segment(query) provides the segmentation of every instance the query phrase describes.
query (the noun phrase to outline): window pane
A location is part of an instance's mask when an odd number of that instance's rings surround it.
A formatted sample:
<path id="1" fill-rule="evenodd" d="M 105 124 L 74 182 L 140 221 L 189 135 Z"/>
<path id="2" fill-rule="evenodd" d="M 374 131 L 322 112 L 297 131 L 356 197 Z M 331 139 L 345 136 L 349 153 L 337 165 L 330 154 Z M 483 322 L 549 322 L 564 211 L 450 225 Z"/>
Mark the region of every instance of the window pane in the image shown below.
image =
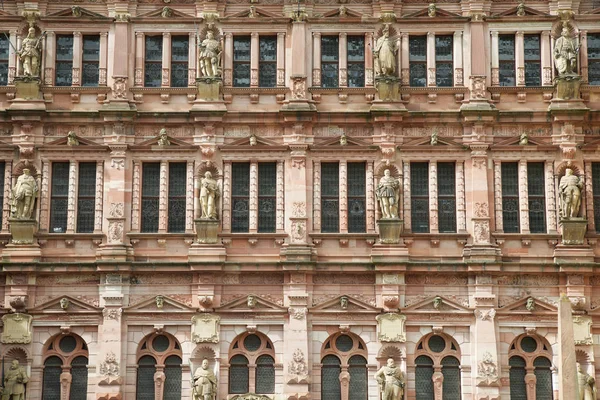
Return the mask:
<path id="1" fill-rule="evenodd" d="M 88 372 L 88 361 L 87 357 L 82 356 L 78 356 L 72 361 L 71 366 L 71 371 L 72 377 L 70 393 L 70 400 L 87 400 Z"/>
<path id="2" fill-rule="evenodd" d="M 277 63 L 277 36 L 260 36 L 259 41 L 259 87 L 276 87 Z"/>
<path id="3" fill-rule="evenodd" d="M 415 378 L 416 400 L 434 400 L 433 383 L 432 379 L 433 375 L 433 362 L 428 356 L 418 356 L 415 360 Z"/>
<path id="4" fill-rule="evenodd" d="M 367 360 L 363 357 L 359 355 L 355 355 L 350 358 L 348 371 L 350 376 L 349 391 L 349 400 L 367 400 L 368 396 L 368 389 Z"/>
<path id="5" fill-rule="evenodd" d="M 4 86 L 7 85 L 8 75 L 8 62 L 10 45 L 9 41 L 9 37 L 4 33 L 0 35 L 0 86 Z"/>
<path id="6" fill-rule="evenodd" d="M 186 206 L 186 163 L 169 163 L 169 177 L 168 222 L 168 232 L 185 232 Z"/>
<path id="7" fill-rule="evenodd" d="M 321 163 L 321 212 L 322 232 L 339 232 L 339 163 Z"/>
<path id="8" fill-rule="evenodd" d="M 141 232 L 158 232 L 159 199 L 160 181 L 160 163 L 144 163 L 142 170 L 142 191 L 141 214 Z"/>
<path id="9" fill-rule="evenodd" d="M 334 88 L 338 87 L 339 83 L 338 74 L 338 63 L 328 63 L 326 64 L 322 64 L 322 78 L 321 83 L 323 88 Z"/>
<path id="10" fill-rule="evenodd" d="M 438 210 L 439 232 L 456 232 L 456 207 L 455 184 L 455 163 L 444 163 L 440 162 L 437 166 L 438 196 Z"/>
<path id="11" fill-rule="evenodd" d="M 341 372 L 340 362 L 338 358 L 332 355 L 328 355 L 323 358 L 322 362 L 323 366 L 321 368 L 321 399 L 334 400 L 341 400 L 341 389 L 339 376 Z"/>
<path id="12" fill-rule="evenodd" d="M 173 36 L 171 39 L 171 87 L 188 87 L 188 67 L 189 45 L 189 36 Z"/>
<path id="13" fill-rule="evenodd" d="M 594 216 L 595 226 L 598 233 L 600 230 L 600 163 L 594 162 L 596 163 L 592 163 L 592 176 L 593 196 Z"/>
<path id="14" fill-rule="evenodd" d="M 260 36 L 259 44 L 260 52 L 260 56 L 259 61 L 277 61 L 277 36 Z"/>
<path id="15" fill-rule="evenodd" d="M 73 35 L 56 35 L 56 73 L 55 86 L 71 86 L 72 82 L 73 52 Z"/>
<path id="16" fill-rule="evenodd" d="M 515 86 L 516 83 L 515 78 L 515 39 L 514 35 L 499 35 L 499 76 L 500 86 Z"/>
<path id="17" fill-rule="evenodd" d="M 248 232 L 249 228 L 249 202 L 250 170 L 250 163 L 232 163 L 232 232 Z"/>
<path id="18" fill-rule="evenodd" d="M 451 35 L 435 36 L 436 50 L 436 85 L 442 87 L 449 87 L 453 86 L 453 36 Z"/>
<path id="19" fill-rule="evenodd" d="M 365 51 L 364 36 L 347 36 L 347 60 L 348 82 L 348 87 L 364 87 L 364 69 Z"/>
<path id="20" fill-rule="evenodd" d="M 449 356 L 442 359 L 442 373 L 444 378 L 443 383 L 443 393 L 442 400 L 461 400 L 461 392 L 459 360 L 454 357 Z"/>
<path id="21" fill-rule="evenodd" d="M 531 233 L 546 233 L 545 210 L 545 194 L 544 163 L 528 163 L 527 167 L 528 173 L 529 216 L 530 228 Z"/>
<path id="22" fill-rule="evenodd" d="M 239 355 L 233 356 L 230 361 L 229 374 L 229 393 L 236 394 L 246 394 L 249 390 L 249 376 L 248 361 L 245 356 Z"/>
<path id="23" fill-rule="evenodd" d="M 534 360 L 535 371 L 534 372 L 536 379 L 536 400 L 553 400 L 552 379 L 551 362 L 544 357 L 539 357 Z"/>
<path id="24" fill-rule="evenodd" d="M 348 173 L 347 186 L 348 200 L 347 204 L 348 208 L 348 232 L 353 233 L 366 232 L 366 176 L 365 163 L 348 163 Z"/>
<path id="25" fill-rule="evenodd" d="M 540 35 L 524 35 L 524 52 L 525 74 L 525 82 L 526 86 L 541 86 L 541 66 L 540 43 Z"/>
<path id="26" fill-rule="evenodd" d="M 234 48 L 233 61 L 233 86 L 240 87 L 250 87 L 250 62 L 251 40 L 249 36 L 242 36 L 244 37 L 235 36 L 233 43 Z"/>
<path id="27" fill-rule="evenodd" d="M 136 393 L 136 400 L 155 400 L 155 390 L 154 375 L 156 371 L 155 362 L 154 358 L 150 356 L 143 356 L 138 362 Z"/>
<path id="28" fill-rule="evenodd" d="M 42 392 L 42 400 L 61 400 L 60 391 L 60 376 L 62 372 L 62 363 L 61 359 L 55 356 L 52 356 L 45 360 L 44 364 Z"/>
<path id="29" fill-rule="evenodd" d="M 411 211 L 412 231 L 416 233 L 425 233 L 429 232 L 429 194 L 428 189 L 429 185 L 428 168 L 429 167 L 428 163 L 411 163 Z"/>
<path id="30" fill-rule="evenodd" d="M 421 87 L 426 86 L 427 82 L 426 78 L 427 76 L 427 67 L 426 63 L 427 51 L 427 40 L 426 36 L 409 36 L 409 58 L 410 80 L 410 86 Z"/>
<path id="31" fill-rule="evenodd" d="M 276 228 L 276 163 L 258 163 L 258 232 L 275 232 Z"/>
<path id="32" fill-rule="evenodd" d="M 519 207 L 518 184 L 518 164 L 514 162 L 503 163 L 501 165 L 502 202 L 503 229 L 505 233 L 517 233 L 520 231 L 519 222 Z"/>
<path id="33" fill-rule="evenodd" d="M 144 85 L 147 87 L 161 87 L 162 69 L 162 36 L 145 36 L 145 81 Z"/>
<path id="34" fill-rule="evenodd" d="M 94 229 L 95 209 L 96 175 L 96 163 L 92 162 L 85 163 L 79 163 L 78 180 L 77 220 L 77 233 L 92 233 Z"/>
<path id="35" fill-rule="evenodd" d="M 181 395 L 182 389 L 182 366 L 181 368 L 182 361 L 180 357 L 176 355 L 170 355 L 165 361 L 165 371 L 164 395 L 163 400 L 179 400 L 183 397 Z"/>
<path id="36" fill-rule="evenodd" d="M 275 375 L 274 360 L 271 356 L 267 355 L 261 355 L 256 361 L 255 392 L 259 394 L 270 394 L 275 392 L 274 385 L 275 387 Z"/>
<path id="37" fill-rule="evenodd" d="M 339 63 L 339 40 L 338 36 L 321 36 L 321 60 L 322 78 L 321 83 L 323 88 L 333 88 L 338 87 L 339 83 L 338 73 Z"/>
<path id="38" fill-rule="evenodd" d="M 99 79 L 99 64 L 100 42 L 100 35 L 87 35 L 83 37 L 82 71 L 82 86 L 97 86 Z"/>
<path id="39" fill-rule="evenodd" d="M 527 400 L 526 386 L 525 381 L 526 370 L 525 369 L 525 361 L 521 358 L 515 356 L 510 358 L 509 363 L 510 368 L 509 372 L 510 386 L 510 400 Z"/>
<path id="40" fill-rule="evenodd" d="M 62 233 L 66 232 L 68 200 L 69 162 L 58 162 L 52 164 L 51 212 L 50 225 L 50 233 Z"/>
<path id="41" fill-rule="evenodd" d="M 595 33 L 591 34 L 589 32 L 587 36 L 588 54 L 588 80 L 590 85 L 600 85 L 600 33 Z"/>

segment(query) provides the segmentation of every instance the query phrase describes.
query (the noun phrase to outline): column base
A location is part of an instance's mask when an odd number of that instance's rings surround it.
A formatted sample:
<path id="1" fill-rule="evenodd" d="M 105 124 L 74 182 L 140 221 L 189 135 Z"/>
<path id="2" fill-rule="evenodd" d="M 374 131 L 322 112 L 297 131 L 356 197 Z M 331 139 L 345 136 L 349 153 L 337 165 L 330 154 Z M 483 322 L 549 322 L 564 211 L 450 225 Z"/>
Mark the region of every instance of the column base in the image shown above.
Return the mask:
<path id="1" fill-rule="evenodd" d="M 377 91 L 377 100 L 373 103 L 380 102 L 400 102 L 401 99 L 399 90 L 401 85 L 401 79 L 397 77 L 393 76 L 379 76 L 375 78 L 375 87 Z M 402 109 L 404 106 L 402 103 Z"/>
<path id="2" fill-rule="evenodd" d="M 39 100 L 41 92 L 40 91 L 41 79 L 38 77 L 20 76 L 15 78 L 14 82 L 16 89 L 16 99 L 33 100 Z"/>
<path id="3" fill-rule="evenodd" d="M 562 244 L 567 246 L 572 245 L 579 246 L 584 245 L 585 235 L 587 228 L 587 219 L 583 218 L 571 218 L 569 219 L 561 219 L 560 223 L 562 226 Z"/>
<path id="4" fill-rule="evenodd" d="M 379 242 L 382 244 L 398 244 L 400 240 L 400 236 L 403 230 L 403 220 L 397 219 L 379 219 L 377 223 L 379 230 Z"/>
<path id="5" fill-rule="evenodd" d="M 312 112 L 317 110 L 315 104 L 314 106 L 314 101 L 305 99 L 298 99 L 294 100 L 289 100 L 285 102 L 281 109 L 282 111 L 295 112 Z"/>
<path id="6" fill-rule="evenodd" d="M 594 251 L 589 246 L 585 245 L 568 245 L 560 244 L 555 247 L 554 254 L 554 262 L 557 263 L 593 263 L 594 261 Z"/>
<path id="7" fill-rule="evenodd" d="M 227 255 L 226 249 L 223 245 L 213 244 L 201 244 L 195 243 L 191 245 L 188 254 L 188 258 L 189 262 L 219 262 L 226 261 Z"/>
<path id="8" fill-rule="evenodd" d="M 104 260 L 127 261 L 133 257 L 133 250 L 131 246 L 123 244 L 101 244 L 96 252 L 96 256 L 101 259 Z"/>
<path id="9" fill-rule="evenodd" d="M 40 261 L 41 255 L 41 250 L 38 244 L 23 245 L 7 244 L 2 253 L 2 258 L 4 261 L 17 262 L 36 262 Z"/>
<path id="10" fill-rule="evenodd" d="M 196 79 L 197 95 L 197 102 L 209 102 L 222 101 L 221 95 L 222 83 L 222 79 L 219 77 L 203 77 Z"/>
<path id="11" fill-rule="evenodd" d="M 9 218 L 9 227 L 11 235 L 11 245 L 37 245 L 35 240 L 34 235 L 37 230 L 37 221 L 34 219 L 19 219 Z"/>
<path id="12" fill-rule="evenodd" d="M 280 259 L 283 261 L 313 261 L 316 256 L 316 253 L 314 248 L 308 245 L 304 245 L 284 244 L 281 249 L 280 254 Z"/>
<path id="13" fill-rule="evenodd" d="M 382 244 L 375 244 L 371 251 L 371 258 L 372 262 L 376 263 L 381 262 L 387 262 L 391 261 L 396 262 L 405 262 L 409 260 L 409 252 L 407 247 L 403 244 L 390 245 Z"/>
<path id="14" fill-rule="evenodd" d="M 466 261 L 475 262 L 489 262 L 493 263 L 501 260 L 501 249 L 496 246 L 490 244 L 488 245 L 466 245 L 463 251 L 463 257 Z"/>
<path id="15" fill-rule="evenodd" d="M 195 219 L 194 222 L 196 230 L 196 239 L 197 243 L 202 244 L 214 244 L 218 243 L 218 236 L 219 226 L 220 222 L 218 220 L 204 219 Z"/>

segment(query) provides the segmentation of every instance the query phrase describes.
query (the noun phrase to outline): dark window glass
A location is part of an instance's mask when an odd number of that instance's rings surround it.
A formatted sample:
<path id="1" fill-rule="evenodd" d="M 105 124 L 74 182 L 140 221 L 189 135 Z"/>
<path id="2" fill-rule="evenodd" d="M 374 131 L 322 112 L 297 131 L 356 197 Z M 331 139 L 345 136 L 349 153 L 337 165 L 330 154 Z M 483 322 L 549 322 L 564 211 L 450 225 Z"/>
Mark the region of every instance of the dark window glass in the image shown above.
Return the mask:
<path id="1" fill-rule="evenodd" d="M 514 356 L 509 359 L 509 364 L 510 368 L 509 372 L 510 388 L 510 400 L 527 400 L 526 386 L 525 381 L 526 370 L 525 369 L 526 364 L 523 358 L 516 356 Z"/>
<path id="2" fill-rule="evenodd" d="M 250 163 L 232 163 L 232 170 L 232 232 L 249 232 L 249 197 L 250 175 Z"/>
<path id="3" fill-rule="evenodd" d="M 453 86 L 453 35 L 443 35 L 441 36 L 435 36 L 435 42 L 436 50 L 435 56 L 436 72 L 436 85 L 440 87 L 449 87 Z"/>
<path id="4" fill-rule="evenodd" d="M 519 206 L 518 183 L 518 164 L 515 162 L 503 162 L 501 166 L 502 206 L 503 229 L 505 233 L 517 233 L 520 231 L 519 222 Z"/>
<path id="5" fill-rule="evenodd" d="M 455 181 L 455 164 L 451 163 L 439 162 L 437 166 L 438 198 L 438 209 L 439 231 L 443 233 L 450 232 L 456 232 L 456 204 Z"/>
<path id="6" fill-rule="evenodd" d="M 262 341 L 259 336 L 254 334 L 250 334 L 244 339 L 243 344 L 246 350 L 253 352 L 257 351 L 260 347 L 262 343 Z"/>
<path id="7" fill-rule="evenodd" d="M 342 352 L 346 352 L 350 351 L 353 347 L 354 346 L 354 342 L 352 338 L 350 336 L 346 335 L 341 335 L 335 340 L 335 344 L 338 350 Z"/>
<path id="8" fill-rule="evenodd" d="M 541 86 L 541 63 L 540 40 L 540 35 L 524 35 L 524 54 L 525 76 L 525 86 Z"/>
<path id="9" fill-rule="evenodd" d="M 170 355 L 165 361 L 165 367 L 164 374 L 165 372 L 164 395 L 163 400 L 181 400 L 182 396 L 181 394 L 182 388 L 182 361 L 180 357 L 176 355 Z"/>
<path id="10" fill-rule="evenodd" d="M 4 179 L 0 179 L 0 204 L 4 204 Z M 0 162 L 0 177 L 4 178 L 5 170 L 5 162 Z M 0 221 L 2 221 L 3 215 L 3 211 L 1 206 L 0 208 Z"/>
<path id="11" fill-rule="evenodd" d="M 428 341 L 428 345 L 430 349 L 430 350 L 436 353 L 441 353 L 446 347 L 446 342 L 444 338 L 438 335 L 432 335 Z"/>
<path id="12" fill-rule="evenodd" d="M 528 177 L 528 194 L 529 220 L 531 233 L 546 233 L 545 193 L 544 164 L 543 162 L 527 163 Z"/>
<path id="13" fill-rule="evenodd" d="M 259 87 L 276 87 L 277 67 L 277 36 L 259 36 Z"/>
<path id="14" fill-rule="evenodd" d="M 551 361 L 544 357 L 539 357 L 534 360 L 533 366 L 534 364 L 535 369 L 534 373 L 536 378 L 536 400 L 553 400 L 552 377 L 552 373 L 551 368 L 552 366 Z"/>
<path id="15" fill-rule="evenodd" d="M 171 87 L 188 87 L 188 67 L 189 45 L 189 36 L 172 36 L 171 41 Z"/>
<path id="16" fill-rule="evenodd" d="M 52 164 L 51 206 L 50 227 L 50 233 L 65 233 L 67 224 L 68 195 L 69 175 L 69 162 L 57 162 Z"/>
<path id="17" fill-rule="evenodd" d="M 348 371 L 350 376 L 349 391 L 349 400 L 367 400 L 368 396 L 368 385 L 367 364 L 367 360 L 363 357 L 359 355 L 353 355 L 348 362 L 349 366 Z"/>
<path id="18" fill-rule="evenodd" d="M 145 36 L 145 61 L 144 68 L 145 66 L 144 85 L 146 87 L 160 87 L 162 80 L 162 36 Z"/>
<path id="19" fill-rule="evenodd" d="M 152 341 L 152 347 L 155 351 L 159 352 L 163 352 L 167 350 L 169 348 L 170 342 L 169 338 L 164 335 L 160 335 L 155 337 Z"/>
<path id="20" fill-rule="evenodd" d="M 55 76 L 55 86 L 71 86 L 72 82 L 73 54 L 73 35 L 56 35 L 56 60 L 55 69 L 56 67 Z"/>
<path id="21" fill-rule="evenodd" d="M 0 33 L 0 86 L 6 86 L 8 81 L 8 65 L 9 57 L 10 43 L 8 34 L 4 33 Z"/>
<path id="22" fill-rule="evenodd" d="M 334 400 L 341 400 L 341 389 L 339 376 L 341 372 L 340 360 L 335 355 L 327 355 L 322 359 L 321 380 L 321 399 Z"/>
<path id="23" fill-rule="evenodd" d="M 347 201 L 348 213 L 348 232 L 353 233 L 366 232 L 366 176 L 365 163 L 348 163 L 348 169 L 347 189 L 348 197 Z"/>
<path id="24" fill-rule="evenodd" d="M 145 354 L 138 362 L 136 392 L 136 400 L 155 400 L 155 390 L 154 375 L 156 371 L 156 360 L 151 356 Z"/>
<path id="25" fill-rule="evenodd" d="M 588 80 L 590 85 L 600 85 L 600 33 L 587 34 L 588 58 Z"/>
<path id="26" fill-rule="evenodd" d="M 234 394 L 243 394 L 248 393 L 249 389 L 249 375 L 248 360 L 245 356 L 241 355 L 236 355 L 231 358 L 230 362 L 229 371 L 229 393 Z"/>
<path id="27" fill-rule="evenodd" d="M 424 163 L 411 163 L 411 211 L 412 231 L 416 233 L 429 233 L 429 193 L 428 189 L 429 185 L 428 168 L 429 168 L 428 163 Z"/>
<path id="28" fill-rule="evenodd" d="M 427 86 L 427 40 L 426 36 L 409 36 L 409 52 L 410 86 L 419 87 L 423 87 Z"/>
<path id="29" fill-rule="evenodd" d="M 60 358 L 55 356 L 52 356 L 45 360 L 44 364 L 42 392 L 42 400 L 61 400 L 60 385 L 60 376 L 62 372 L 62 362 Z"/>
<path id="30" fill-rule="evenodd" d="M 416 400 L 434 400 L 434 394 L 432 376 L 433 378 L 433 361 L 429 357 L 421 355 L 415 359 L 415 378 Z"/>
<path id="31" fill-rule="evenodd" d="M 276 163 L 258 163 L 258 232 L 275 232 L 276 228 Z"/>
<path id="32" fill-rule="evenodd" d="M 458 359 L 451 356 L 444 357 L 441 362 L 443 378 L 443 393 L 442 400 L 461 400 L 460 368 L 460 363 Z"/>
<path id="33" fill-rule="evenodd" d="M 91 233 L 94 229 L 95 205 L 96 179 L 96 163 L 92 162 L 86 162 L 82 163 L 79 163 L 78 180 L 77 218 L 77 233 Z"/>
<path id="34" fill-rule="evenodd" d="M 521 341 L 520 345 L 523 351 L 527 352 L 528 353 L 532 353 L 536 351 L 538 346 L 536 340 L 531 337 L 524 337 Z"/>
<path id="35" fill-rule="evenodd" d="M 499 80 L 500 86 L 516 86 L 515 75 L 515 39 L 514 35 L 499 35 Z"/>
<path id="36" fill-rule="evenodd" d="M 99 65 L 100 43 L 100 35 L 85 35 L 83 38 L 82 70 L 82 86 L 97 86 L 99 81 Z"/>
<path id="37" fill-rule="evenodd" d="M 321 230 L 326 233 L 339 232 L 339 163 L 321 163 L 321 219 Z"/>
<path id="38" fill-rule="evenodd" d="M 160 173 L 160 163 L 144 163 L 142 169 L 142 190 L 141 213 L 141 232 L 158 232 L 159 212 Z"/>
<path id="39" fill-rule="evenodd" d="M 233 58 L 233 86 L 238 87 L 249 87 L 250 83 L 251 40 L 250 36 L 235 36 L 233 42 L 234 51 Z"/>
<path id="40" fill-rule="evenodd" d="M 339 85 L 339 77 L 338 73 L 339 63 L 339 36 L 321 36 L 321 68 L 322 72 L 321 85 L 325 88 L 337 88 Z"/>
<path id="41" fill-rule="evenodd" d="M 274 360 L 271 356 L 267 355 L 263 355 L 258 358 L 256 362 L 255 391 L 258 394 L 270 394 L 274 393 L 275 379 L 275 375 Z"/>
<path id="42" fill-rule="evenodd" d="M 365 83 L 365 51 L 364 36 L 347 36 L 347 67 L 348 87 L 364 87 Z"/>
<path id="43" fill-rule="evenodd" d="M 169 163 L 169 170 L 168 213 L 168 232 L 185 232 L 186 207 L 186 163 Z"/>
<path id="44" fill-rule="evenodd" d="M 72 378 L 70 392 L 70 400 L 87 400 L 88 370 L 88 358 L 84 356 L 77 356 L 71 363 L 71 370 Z"/>
<path id="45" fill-rule="evenodd" d="M 600 163 L 594 162 L 596 163 L 592 163 L 592 177 L 593 195 L 594 217 L 595 224 L 596 228 L 596 232 L 600 232 Z"/>

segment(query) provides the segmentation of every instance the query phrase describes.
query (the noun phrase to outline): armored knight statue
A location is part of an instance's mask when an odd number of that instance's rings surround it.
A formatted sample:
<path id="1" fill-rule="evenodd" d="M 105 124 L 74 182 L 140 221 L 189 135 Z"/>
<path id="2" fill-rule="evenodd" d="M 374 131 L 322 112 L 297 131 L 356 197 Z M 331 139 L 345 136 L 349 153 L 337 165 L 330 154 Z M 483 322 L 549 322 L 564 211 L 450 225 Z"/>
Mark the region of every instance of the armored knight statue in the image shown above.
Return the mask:
<path id="1" fill-rule="evenodd" d="M 211 172 L 207 171 L 206 170 L 204 178 L 201 181 L 200 197 L 201 209 L 202 214 L 201 217 L 203 219 L 210 219 L 217 220 L 216 201 L 220 194 L 218 185 L 216 180 L 213 179 Z"/>
<path id="2" fill-rule="evenodd" d="M 209 365 L 208 360 L 204 359 L 202 362 L 201 367 L 197 368 L 193 377 L 193 400 L 212 400 L 216 397 L 217 381 L 214 373 L 208 369 Z"/>
<path id="3" fill-rule="evenodd" d="M 393 40 L 389 36 L 389 25 L 386 24 L 383 29 L 382 36 L 377 39 L 374 50 L 374 64 L 376 76 L 396 76 L 396 54 L 398 50 Z"/>
<path id="4" fill-rule="evenodd" d="M 381 400 L 402 400 L 404 396 L 405 379 L 403 373 L 392 358 L 387 359 L 387 365 L 381 368 L 374 376 L 379 384 L 381 395 Z"/>
<path id="5" fill-rule="evenodd" d="M 11 213 L 13 218 L 18 219 L 26 219 L 24 220 L 32 219 L 33 212 L 38 191 L 38 186 L 35 178 L 31 176 L 29 168 L 23 168 L 23 174 L 18 178 L 16 183 L 12 190 L 13 194 Z"/>
<path id="6" fill-rule="evenodd" d="M 398 219 L 399 189 L 400 185 L 398 179 L 392 177 L 389 169 L 386 169 L 383 176 L 380 180 L 376 190 L 376 194 L 380 207 L 382 215 L 382 219 Z"/>
<path id="7" fill-rule="evenodd" d="M 595 400 L 597 397 L 595 379 L 591 376 L 582 370 L 580 363 L 577 363 L 577 380 L 579 389 L 578 394 L 578 400 Z"/>
<path id="8" fill-rule="evenodd" d="M 220 77 L 221 73 L 220 68 L 220 60 L 222 52 L 221 46 L 218 40 L 214 38 L 214 33 L 212 30 L 208 30 L 206 34 L 206 38 L 200 43 L 199 62 L 201 72 L 203 77 Z"/>
<path id="9" fill-rule="evenodd" d="M 581 178 L 573 174 L 573 170 L 568 167 L 565 171 L 565 175 L 560 179 L 559 188 L 559 197 L 561 204 L 561 217 L 565 219 L 577 218 L 581 203 L 581 191 L 583 187 L 583 182 Z"/>
<path id="10" fill-rule="evenodd" d="M 43 36 L 36 37 L 36 31 L 34 27 L 30 27 L 27 36 L 22 42 L 21 47 L 18 52 L 19 59 L 21 60 L 23 68 L 23 75 L 29 77 L 39 77 L 39 72 L 41 49 L 41 40 Z"/>
<path id="11" fill-rule="evenodd" d="M 4 379 L 4 390 L 2 394 L 2 400 L 25 400 L 25 384 L 28 384 L 29 378 L 25 369 L 26 368 L 21 367 L 18 360 L 13 360 L 9 369 L 6 373 Z"/>
<path id="12" fill-rule="evenodd" d="M 554 56 L 556 68 L 560 76 L 569 75 L 577 75 L 577 58 L 579 50 L 579 45 L 577 45 L 575 38 L 572 37 L 567 26 L 563 25 L 561 36 L 556 40 L 554 48 Z"/>

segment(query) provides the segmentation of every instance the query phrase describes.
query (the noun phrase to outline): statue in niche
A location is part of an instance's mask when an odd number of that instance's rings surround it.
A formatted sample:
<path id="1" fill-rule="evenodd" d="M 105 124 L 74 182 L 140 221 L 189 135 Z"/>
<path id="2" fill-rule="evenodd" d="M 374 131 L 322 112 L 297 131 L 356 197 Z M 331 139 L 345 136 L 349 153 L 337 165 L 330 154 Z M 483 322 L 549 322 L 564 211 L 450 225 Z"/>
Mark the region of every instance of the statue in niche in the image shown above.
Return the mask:
<path id="1" fill-rule="evenodd" d="M 214 33 L 212 30 L 208 30 L 206 34 L 206 38 L 200 43 L 199 62 L 201 72 L 203 77 L 220 77 L 221 73 L 220 68 L 220 60 L 222 52 L 221 46 L 218 40 L 214 38 Z"/>
<path id="2" fill-rule="evenodd" d="M 212 400 L 216 397 L 217 381 L 215 374 L 209 369 L 209 363 L 207 359 L 203 359 L 201 367 L 197 368 L 193 377 L 193 400 Z"/>
<path id="3" fill-rule="evenodd" d="M 39 72 L 41 49 L 41 41 L 43 34 L 36 38 L 36 30 L 32 25 L 28 30 L 28 35 L 22 42 L 20 50 L 18 52 L 19 59 L 21 60 L 23 68 L 23 75 L 29 77 L 39 77 Z"/>
<path id="4" fill-rule="evenodd" d="M 4 379 L 4 389 L 2 395 L 2 400 L 25 400 L 25 384 L 27 384 L 29 380 L 26 370 L 20 366 L 18 360 L 13 360 L 9 369 L 6 373 Z"/>
<path id="5" fill-rule="evenodd" d="M 393 40 L 389 36 L 389 24 L 386 24 L 383 29 L 382 34 L 377 40 L 374 51 L 374 64 L 376 76 L 395 76 L 396 68 L 396 58 L 397 48 Z"/>
<path id="6" fill-rule="evenodd" d="M 536 306 L 535 304 L 535 300 L 533 297 L 529 297 L 527 300 L 525 307 L 528 311 L 532 312 L 535 311 Z"/>
<path id="7" fill-rule="evenodd" d="M 559 197 L 561 205 L 561 214 L 562 218 L 567 219 L 576 218 L 579 212 L 581 201 L 581 190 L 583 187 L 583 180 L 579 177 L 573 174 L 573 170 L 568 167 L 565 171 L 565 175 L 560 179 L 559 188 Z"/>
<path id="8" fill-rule="evenodd" d="M 570 34 L 567 24 L 563 24 L 561 35 L 555 42 L 554 51 L 555 66 L 560 76 L 567 75 L 576 75 L 577 67 L 577 59 L 580 46 L 576 44 L 576 41 Z"/>
<path id="9" fill-rule="evenodd" d="M 23 174 L 18 178 L 16 183 L 12 190 L 13 194 L 12 208 L 11 210 L 12 218 L 19 219 L 23 219 L 27 220 L 32 219 L 33 211 L 38 191 L 38 186 L 36 180 L 30 173 L 30 169 L 24 167 Z"/>
<path id="10" fill-rule="evenodd" d="M 437 7 L 435 3 L 430 3 L 428 7 L 428 16 L 431 17 L 436 17 L 437 9 Z"/>
<path id="11" fill-rule="evenodd" d="M 381 368 L 374 376 L 379 384 L 379 388 L 381 395 L 381 400 L 400 400 L 404 398 L 404 393 L 405 381 L 403 373 L 392 358 L 387 359 L 387 365 Z"/>
<path id="12" fill-rule="evenodd" d="M 382 219 L 398 219 L 398 213 L 399 191 L 400 185 L 399 180 L 391 176 L 390 170 L 386 169 L 383 176 L 380 180 L 376 190 L 376 194 L 380 207 L 382 215 Z"/>
<path id="13" fill-rule="evenodd" d="M 216 180 L 213 179 L 210 171 L 206 171 L 204 177 L 201 181 L 200 197 L 201 209 L 202 213 L 201 218 L 204 219 L 210 219 L 217 220 L 216 201 L 219 196 L 219 188 Z"/>
<path id="14" fill-rule="evenodd" d="M 65 297 L 62 297 L 60 301 L 60 305 L 61 309 L 66 310 L 67 310 L 70 304 L 69 299 Z"/>
<path id="15" fill-rule="evenodd" d="M 595 400 L 597 397 L 595 382 L 594 378 L 582 370 L 581 364 L 577 362 L 577 380 L 579 389 L 578 394 L 578 400 Z"/>
<path id="16" fill-rule="evenodd" d="M 170 142 L 168 138 L 167 132 L 165 128 L 162 128 L 159 133 L 158 138 L 158 145 L 161 146 L 169 146 L 170 144 Z"/>
<path id="17" fill-rule="evenodd" d="M 67 135 L 67 145 L 70 146 L 77 146 L 79 145 L 79 141 L 74 131 L 69 131 Z"/>

